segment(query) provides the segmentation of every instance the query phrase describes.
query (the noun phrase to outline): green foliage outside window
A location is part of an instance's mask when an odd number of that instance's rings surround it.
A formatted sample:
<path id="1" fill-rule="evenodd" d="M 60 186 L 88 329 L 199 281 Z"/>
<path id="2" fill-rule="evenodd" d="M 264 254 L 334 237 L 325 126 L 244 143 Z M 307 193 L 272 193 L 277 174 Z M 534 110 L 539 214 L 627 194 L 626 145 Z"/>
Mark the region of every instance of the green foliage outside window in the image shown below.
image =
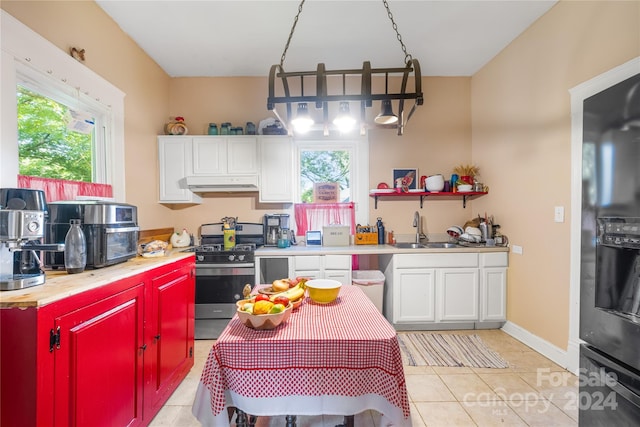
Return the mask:
<path id="1" fill-rule="evenodd" d="M 341 190 L 348 190 L 350 185 L 349 179 L 350 169 L 350 156 L 348 151 L 302 151 L 300 154 L 301 178 L 301 202 L 313 202 L 313 184 L 323 182 L 335 182 L 339 184 Z M 350 197 L 347 197 L 340 202 L 348 202 Z"/>
<path id="2" fill-rule="evenodd" d="M 19 173 L 23 175 L 88 182 L 92 182 L 92 149 L 93 139 L 91 134 L 84 134 L 70 130 L 67 126 L 69 108 L 51 99 L 18 86 L 17 94 L 19 161 Z"/>

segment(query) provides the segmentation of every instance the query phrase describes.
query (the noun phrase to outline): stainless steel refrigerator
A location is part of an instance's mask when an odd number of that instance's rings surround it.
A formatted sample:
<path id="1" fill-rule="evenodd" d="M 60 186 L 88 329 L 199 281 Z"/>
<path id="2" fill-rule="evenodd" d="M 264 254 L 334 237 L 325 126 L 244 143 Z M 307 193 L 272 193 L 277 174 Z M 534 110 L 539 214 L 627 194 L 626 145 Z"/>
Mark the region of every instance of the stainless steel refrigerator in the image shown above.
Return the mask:
<path id="1" fill-rule="evenodd" d="M 580 350 L 579 426 L 640 426 L 640 73 L 584 100 L 583 135 L 583 168 L 581 270 L 580 319 L 580 338 L 585 341 Z"/>

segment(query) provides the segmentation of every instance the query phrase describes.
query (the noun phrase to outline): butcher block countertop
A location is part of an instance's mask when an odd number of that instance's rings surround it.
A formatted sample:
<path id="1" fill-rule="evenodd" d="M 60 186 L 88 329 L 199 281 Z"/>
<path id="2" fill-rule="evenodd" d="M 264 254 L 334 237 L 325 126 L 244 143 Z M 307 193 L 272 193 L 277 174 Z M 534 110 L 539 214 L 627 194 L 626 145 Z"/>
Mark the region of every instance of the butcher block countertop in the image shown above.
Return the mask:
<path id="1" fill-rule="evenodd" d="M 46 279 L 45 284 L 18 290 L 0 292 L 0 308 L 19 307 L 38 307 L 87 291 L 112 283 L 185 258 L 194 257 L 194 253 L 188 253 L 172 250 L 162 257 L 146 258 L 139 256 L 122 263 L 98 269 L 90 269 L 78 274 L 68 274 L 64 269 L 46 270 Z"/>

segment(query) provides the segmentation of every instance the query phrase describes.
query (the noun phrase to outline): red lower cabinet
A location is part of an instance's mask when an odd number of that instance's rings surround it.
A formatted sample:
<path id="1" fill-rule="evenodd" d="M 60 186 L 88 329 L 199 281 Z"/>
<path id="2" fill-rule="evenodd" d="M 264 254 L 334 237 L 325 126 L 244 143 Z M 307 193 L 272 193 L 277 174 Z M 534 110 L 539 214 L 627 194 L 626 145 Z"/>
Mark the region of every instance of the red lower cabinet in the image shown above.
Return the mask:
<path id="1" fill-rule="evenodd" d="M 194 257 L 188 257 L 148 270 L 77 295 L 34 307 L 3 307 L 0 311 L 0 349 L 2 362 L 0 366 L 0 425 L 25 427 L 62 426 L 118 427 L 148 425 L 193 365 L 194 325 Z"/>
<path id="2" fill-rule="evenodd" d="M 55 426 L 101 427 L 142 425 L 144 343 L 143 338 L 144 282 L 123 292 L 57 318 L 55 324 L 56 329 L 60 328 L 60 348 L 55 350 L 54 393 Z"/>
<path id="3" fill-rule="evenodd" d="M 149 317 L 150 321 L 145 331 L 146 340 L 149 344 L 145 354 L 145 419 L 148 415 L 157 413 L 175 389 L 193 366 L 195 293 L 193 281 L 193 267 L 186 266 L 182 268 L 172 270 L 151 278 L 151 300 Z"/>

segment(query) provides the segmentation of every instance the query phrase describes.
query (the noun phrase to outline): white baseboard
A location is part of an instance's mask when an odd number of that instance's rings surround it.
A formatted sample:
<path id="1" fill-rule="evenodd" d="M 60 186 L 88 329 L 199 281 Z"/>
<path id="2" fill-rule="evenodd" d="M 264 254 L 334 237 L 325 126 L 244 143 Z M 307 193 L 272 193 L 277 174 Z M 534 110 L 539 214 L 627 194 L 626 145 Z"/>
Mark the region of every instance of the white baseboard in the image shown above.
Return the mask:
<path id="1" fill-rule="evenodd" d="M 535 335 L 514 323 L 507 321 L 501 329 L 505 332 L 562 367 L 573 373 L 578 372 L 578 366 L 576 366 L 578 359 L 573 357 L 578 348 L 570 345 L 570 351 L 565 351 L 559 348 L 545 340 Z"/>

